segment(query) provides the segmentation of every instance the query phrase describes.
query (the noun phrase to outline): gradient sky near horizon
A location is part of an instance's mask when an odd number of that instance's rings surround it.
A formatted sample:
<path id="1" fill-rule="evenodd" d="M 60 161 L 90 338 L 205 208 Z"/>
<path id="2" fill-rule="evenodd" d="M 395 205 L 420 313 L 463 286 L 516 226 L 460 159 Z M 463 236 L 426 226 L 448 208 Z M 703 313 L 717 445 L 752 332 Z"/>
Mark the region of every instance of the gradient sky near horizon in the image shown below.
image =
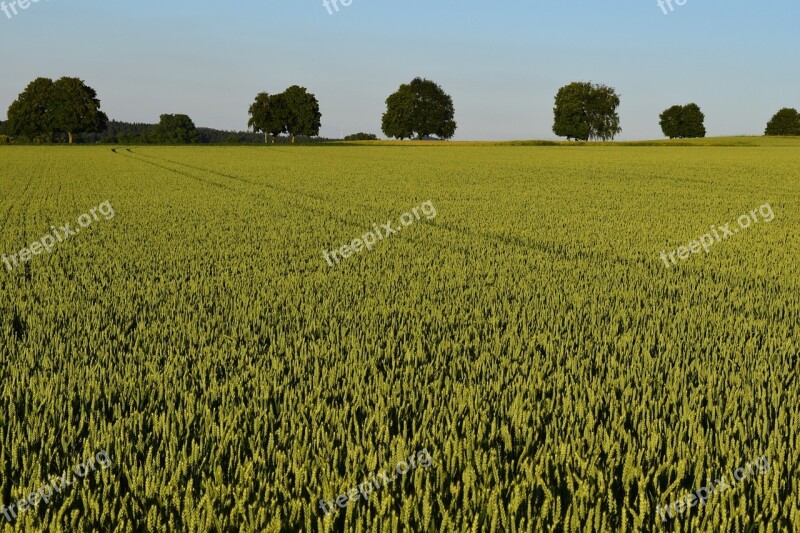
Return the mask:
<path id="1" fill-rule="evenodd" d="M 294 84 L 305 86 L 318 97 L 323 115 L 321 135 L 331 137 L 362 131 L 378 134 L 387 96 L 417 75 L 437 82 L 453 97 L 458 125 L 456 140 L 552 139 L 552 102 L 559 87 L 575 80 L 611 84 L 621 96 L 621 140 L 661 138 L 657 115 L 670 105 L 697 102 L 705 112 L 708 135 L 762 135 L 766 122 L 780 107 L 800 107 L 799 37 L 800 1 L 689 0 L 666 15 L 655 0 L 507 0 L 503 2 L 451 0 L 356 0 L 331 15 L 320 0 L 155 1 L 41 0 L 9 18 L 0 10 L 0 47 L 4 51 L 0 71 L 0 119 L 5 119 L 7 107 L 35 77 L 78 76 L 97 91 L 104 111 L 113 119 L 134 122 L 157 122 L 161 113 L 188 113 L 197 125 L 230 130 L 246 130 L 248 108 L 258 91 L 279 92 Z"/>

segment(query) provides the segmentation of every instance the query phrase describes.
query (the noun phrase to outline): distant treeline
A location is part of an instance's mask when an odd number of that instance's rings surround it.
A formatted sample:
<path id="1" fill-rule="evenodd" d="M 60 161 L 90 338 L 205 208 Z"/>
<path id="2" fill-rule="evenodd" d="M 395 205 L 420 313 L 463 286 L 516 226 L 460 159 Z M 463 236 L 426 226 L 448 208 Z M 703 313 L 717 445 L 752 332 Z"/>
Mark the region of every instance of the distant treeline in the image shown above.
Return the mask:
<path id="1" fill-rule="evenodd" d="M 134 123 L 112 120 L 106 123 L 106 129 L 99 133 L 83 133 L 75 134 L 74 143 L 139 144 L 164 144 L 168 142 L 160 138 L 156 135 L 158 124 Z M 196 128 L 197 136 L 195 143 L 204 144 L 263 144 L 264 140 L 262 134 L 244 131 L 229 131 L 203 127 Z M 10 136 L 10 132 L 5 131 L 5 123 L 0 122 L 0 144 L 12 142 L 19 144 L 38 144 L 44 142 L 41 138 L 33 138 L 23 135 Z M 298 141 L 304 143 L 327 142 L 331 140 L 318 137 L 310 138 L 301 136 Z M 55 134 L 50 141 L 57 144 L 69 142 L 67 136 Z M 291 139 L 287 137 L 277 137 L 276 144 L 289 144 Z"/>
<path id="2" fill-rule="evenodd" d="M 132 144 L 155 144 L 169 142 L 159 135 L 159 124 L 133 123 L 112 120 L 108 122 L 106 130 L 101 133 L 90 133 L 82 134 L 78 137 L 79 142 L 89 143 Z M 262 134 L 245 131 L 229 131 L 203 127 L 196 127 L 196 143 L 205 144 L 239 144 L 243 143 L 264 144 Z M 289 138 L 279 138 L 278 142 L 289 142 Z M 321 140 L 317 138 L 313 139 L 303 139 L 304 142 Z"/>

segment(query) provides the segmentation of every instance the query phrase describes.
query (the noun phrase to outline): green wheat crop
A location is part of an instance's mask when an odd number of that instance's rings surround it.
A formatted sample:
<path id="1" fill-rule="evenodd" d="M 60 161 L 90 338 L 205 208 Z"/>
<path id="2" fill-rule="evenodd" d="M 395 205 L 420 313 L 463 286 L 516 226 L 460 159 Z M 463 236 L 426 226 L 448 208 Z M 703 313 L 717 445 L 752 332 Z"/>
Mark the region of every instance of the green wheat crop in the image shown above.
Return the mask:
<path id="1" fill-rule="evenodd" d="M 113 463 L 10 523 L 0 515 L 1 531 L 493 531 L 800 531 L 800 141 L 732 140 L 724 142 L 626 146 L 584 145 L 524 146 L 399 143 L 351 146 L 188 148 L 0 147 L 0 253 L 15 253 L 57 225 L 108 199 L 117 213 L 11 272 L 0 263 L 0 505 L 17 501 L 96 450 L 107 450 Z M 768 202 L 776 218 L 667 270 L 657 255 Z M 760 455 L 768 457 L 772 468 L 662 525 L 655 510 Z M 438 214 L 333 267 L 320 254 L 340 245 L 430 199 Z M 317 506 L 425 447 L 435 466 L 413 471 L 335 514 L 324 515 Z"/>

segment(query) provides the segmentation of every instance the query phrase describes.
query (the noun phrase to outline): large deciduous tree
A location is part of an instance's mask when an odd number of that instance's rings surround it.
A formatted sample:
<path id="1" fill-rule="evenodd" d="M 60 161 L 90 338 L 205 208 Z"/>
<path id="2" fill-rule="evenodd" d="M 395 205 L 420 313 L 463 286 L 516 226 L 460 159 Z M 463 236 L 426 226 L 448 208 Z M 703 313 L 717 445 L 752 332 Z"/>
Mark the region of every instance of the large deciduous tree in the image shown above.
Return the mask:
<path id="1" fill-rule="evenodd" d="M 388 97 L 386 101 L 387 109 L 382 118 L 382 129 L 385 136 L 402 139 L 416 137 L 420 139 L 434 134 L 441 139 L 449 139 L 453 137 L 457 126 L 454 116 L 454 107 L 452 99 L 441 87 L 432 81 L 417 77 L 408 84 L 402 84 L 397 91 Z"/>
<path id="2" fill-rule="evenodd" d="M 800 114 L 796 109 L 790 108 L 781 108 L 772 118 L 768 123 L 765 131 L 765 135 L 772 136 L 800 136 Z"/>
<path id="3" fill-rule="evenodd" d="M 398 138 L 400 139 L 413 138 L 415 129 L 414 124 L 414 113 L 416 97 L 409 85 L 403 84 L 399 90 L 388 97 L 386 101 L 387 110 L 382 117 L 382 130 L 385 135 L 390 138 Z"/>
<path id="4" fill-rule="evenodd" d="M 52 107 L 53 125 L 56 131 L 62 131 L 68 134 L 69 144 L 73 144 L 73 137 L 75 133 L 100 132 L 105 129 L 108 119 L 104 112 L 99 110 L 100 106 L 96 91 L 87 85 L 78 78 L 62 77 L 52 85 Z"/>
<path id="5" fill-rule="evenodd" d="M 8 110 L 9 130 L 14 134 L 47 141 L 52 140 L 53 134 L 60 132 L 66 133 L 71 144 L 76 133 L 93 132 L 101 132 L 106 128 L 107 116 L 100 109 L 100 102 L 95 91 L 78 78 L 63 77 L 54 82 L 47 78 L 38 78 L 29 84 L 26 88 L 11 105 Z"/>
<path id="6" fill-rule="evenodd" d="M 574 82 L 559 89 L 555 99 L 553 132 L 557 135 L 571 139 L 586 141 L 590 139 L 611 140 L 621 132 L 617 110 L 620 104 L 620 98 L 612 87 L 600 84 L 593 84 L 589 82 Z"/>
<path id="7" fill-rule="evenodd" d="M 682 122 L 682 132 L 684 138 L 704 138 L 706 135 L 706 129 L 704 125 L 705 116 L 698 105 L 694 103 L 690 103 L 683 107 Z"/>
<path id="8" fill-rule="evenodd" d="M 660 125 L 664 135 L 672 139 L 681 137 L 681 118 L 683 106 L 679 105 L 674 105 L 660 113 Z"/>
<path id="9" fill-rule="evenodd" d="M 307 136 L 318 136 L 321 125 L 321 115 L 318 102 L 315 96 L 308 92 L 306 88 L 295 85 L 281 93 L 272 95 L 265 93 L 259 93 L 249 109 L 250 118 L 247 125 L 255 132 L 263 132 L 267 143 L 271 134 L 273 143 L 278 135 L 286 133 L 290 135 L 292 144 L 298 135 Z"/>
<path id="10" fill-rule="evenodd" d="M 286 128 L 287 133 L 291 136 L 291 142 L 294 143 L 296 136 L 300 135 L 309 137 L 318 136 L 321 125 L 321 114 L 319 108 L 319 104 L 315 96 L 308 92 L 306 88 L 295 85 L 288 88 L 283 94 L 285 101 L 285 105 L 288 112 Z"/>
<path id="11" fill-rule="evenodd" d="M 660 116 L 660 125 L 665 136 L 672 139 L 677 138 L 700 138 L 705 137 L 706 133 L 704 122 L 705 117 L 700 108 L 697 104 L 691 103 L 683 106 L 679 105 L 675 105 L 662 112 Z"/>
<path id="12" fill-rule="evenodd" d="M 51 141 L 53 132 L 52 99 L 53 80 L 41 77 L 32 81 L 9 107 L 7 113 L 8 120 L 5 125 L 6 131 L 12 135 L 22 135 L 44 141 Z"/>
<path id="13" fill-rule="evenodd" d="M 254 102 L 249 109 L 250 118 L 248 122 L 248 127 L 252 128 L 255 133 L 262 132 L 264 135 L 265 144 L 269 142 L 269 136 L 272 135 L 272 141 L 275 142 L 275 137 L 286 132 L 288 117 L 288 111 L 284 94 L 269 95 L 266 91 L 258 94 Z"/>
<path id="14" fill-rule="evenodd" d="M 182 114 L 161 114 L 160 121 L 153 129 L 152 134 L 152 140 L 158 143 L 175 144 L 187 144 L 199 142 L 199 134 L 194 123 L 189 116 Z"/>

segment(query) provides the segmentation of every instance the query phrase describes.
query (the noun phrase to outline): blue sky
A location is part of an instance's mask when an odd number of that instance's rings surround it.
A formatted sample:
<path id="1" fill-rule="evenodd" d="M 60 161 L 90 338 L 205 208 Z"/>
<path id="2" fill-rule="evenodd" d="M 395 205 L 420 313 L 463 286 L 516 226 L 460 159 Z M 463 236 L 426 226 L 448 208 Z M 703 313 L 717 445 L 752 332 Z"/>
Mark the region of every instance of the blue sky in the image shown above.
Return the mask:
<path id="1" fill-rule="evenodd" d="M 321 135 L 332 137 L 359 131 L 378 133 L 387 95 L 417 75 L 436 81 L 453 97 L 458 125 L 456 140 L 551 139 L 553 97 L 559 87 L 572 81 L 594 81 L 614 86 L 621 96 L 622 139 L 661 138 L 657 115 L 670 105 L 697 102 L 705 112 L 708 135 L 762 134 L 767 120 L 781 107 L 800 107 L 799 39 L 800 3 L 796 0 L 689 0 L 666 15 L 654 0 L 507 0 L 503 2 L 459 0 L 356 0 L 331 15 L 320 0 L 142 0 L 134 1 L 85 0 L 41 0 L 9 18 L 0 10 L 0 44 L 3 54 L 0 70 L 0 117 L 29 81 L 37 77 L 79 76 L 97 90 L 106 114 L 121 121 L 156 122 L 160 113 L 187 113 L 200 126 L 246 130 L 248 108 L 258 91 L 279 92 L 293 84 L 305 86 L 318 97 L 323 115 Z"/>

